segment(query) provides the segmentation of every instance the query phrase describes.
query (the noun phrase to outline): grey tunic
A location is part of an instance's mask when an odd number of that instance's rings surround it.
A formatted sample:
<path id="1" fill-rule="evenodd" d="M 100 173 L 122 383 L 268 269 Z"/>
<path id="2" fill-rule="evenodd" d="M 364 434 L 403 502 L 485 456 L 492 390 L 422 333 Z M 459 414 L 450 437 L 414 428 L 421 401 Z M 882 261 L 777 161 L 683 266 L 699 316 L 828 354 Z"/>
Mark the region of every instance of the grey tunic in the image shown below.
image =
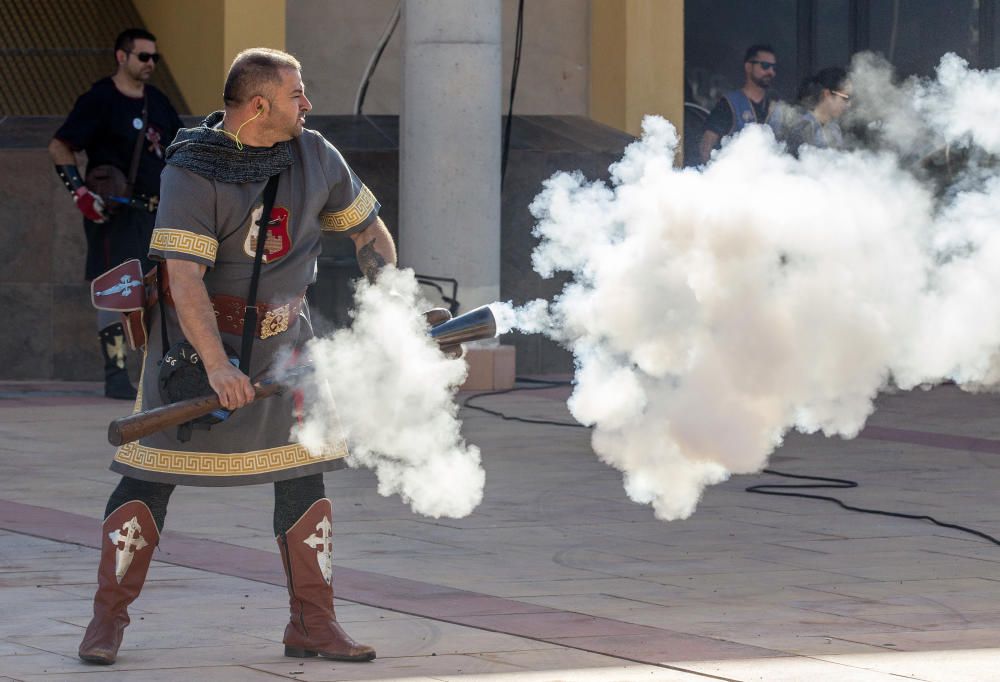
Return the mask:
<path id="1" fill-rule="evenodd" d="M 844 140 L 843 133 L 837 121 L 831 120 L 824 124 L 819 122 L 812 112 L 808 112 L 791 128 L 788 138 L 789 149 L 797 154 L 801 146 L 806 145 L 821 148 L 839 149 L 844 147 Z"/>
<path id="2" fill-rule="evenodd" d="M 330 443 L 320 452 L 311 452 L 288 438 L 296 417 L 296 393 L 289 393 L 253 402 L 209 430 L 194 428 L 189 441 L 181 442 L 176 429 L 169 429 L 118 448 L 110 469 L 141 480 L 190 485 L 225 486 L 284 480 L 342 467 L 347 451 L 345 442 Z M 275 307 L 297 299 L 315 279 L 322 230 L 348 234 L 365 229 L 376 220 L 380 204 L 345 163 L 339 151 L 317 132 L 308 130 L 290 144 L 294 163 L 280 174 L 256 301 Z M 257 220 L 262 210 L 262 194 L 266 181 L 242 184 L 220 182 L 168 164 L 161 177 L 161 199 L 149 254 L 154 260 L 177 259 L 193 261 L 208 266 L 204 281 L 209 294 L 247 298 L 256 247 Z M 298 346 L 313 335 L 307 308 L 287 321 L 287 329 L 263 339 L 255 335 L 250 376 L 256 379 L 271 369 L 280 350 Z M 154 307 L 136 410 L 146 410 L 162 405 L 158 385 L 159 361 L 163 354 L 159 313 Z M 174 308 L 167 307 L 167 332 L 171 345 L 183 338 Z M 240 349 L 240 336 L 222 333 L 222 340 L 230 349 Z"/>

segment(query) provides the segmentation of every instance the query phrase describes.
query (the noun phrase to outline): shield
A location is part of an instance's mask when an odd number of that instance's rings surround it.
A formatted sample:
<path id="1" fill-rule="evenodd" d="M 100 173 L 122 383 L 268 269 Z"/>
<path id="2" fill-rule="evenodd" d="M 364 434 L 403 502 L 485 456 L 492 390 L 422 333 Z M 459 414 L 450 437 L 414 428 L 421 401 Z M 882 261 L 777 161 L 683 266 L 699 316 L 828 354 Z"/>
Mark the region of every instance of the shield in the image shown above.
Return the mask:
<path id="1" fill-rule="evenodd" d="M 141 265 L 139 260 L 131 259 L 111 269 L 94 279 L 91 284 L 91 299 L 94 307 L 103 310 L 127 312 L 143 309 L 145 301 L 145 292 Z"/>
<path id="2" fill-rule="evenodd" d="M 273 263 L 288 253 L 292 247 L 288 229 L 289 212 L 285 207 L 277 206 L 272 209 L 269 223 L 263 258 L 263 264 Z M 256 254 L 257 238 L 259 232 L 258 221 L 263 207 L 259 207 L 253 211 L 243 250 L 249 257 L 254 258 Z"/>

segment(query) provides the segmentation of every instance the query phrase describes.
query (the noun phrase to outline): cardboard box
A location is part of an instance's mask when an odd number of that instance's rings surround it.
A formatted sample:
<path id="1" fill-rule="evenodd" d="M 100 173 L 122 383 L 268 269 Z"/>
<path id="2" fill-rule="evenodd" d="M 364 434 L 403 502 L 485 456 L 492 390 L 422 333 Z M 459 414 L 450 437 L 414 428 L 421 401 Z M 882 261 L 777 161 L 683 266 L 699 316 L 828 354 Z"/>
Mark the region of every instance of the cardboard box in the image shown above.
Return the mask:
<path id="1" fill-rule="evenodd" d="M 466 347 L 465 357 L 468 367 L 468 377 L 459 390 L 476 391 L 483 391 L 508 389 L 514 386 L 516 373 L 515 348 L 509 345 L 500 345 L 489 347 Z"/>

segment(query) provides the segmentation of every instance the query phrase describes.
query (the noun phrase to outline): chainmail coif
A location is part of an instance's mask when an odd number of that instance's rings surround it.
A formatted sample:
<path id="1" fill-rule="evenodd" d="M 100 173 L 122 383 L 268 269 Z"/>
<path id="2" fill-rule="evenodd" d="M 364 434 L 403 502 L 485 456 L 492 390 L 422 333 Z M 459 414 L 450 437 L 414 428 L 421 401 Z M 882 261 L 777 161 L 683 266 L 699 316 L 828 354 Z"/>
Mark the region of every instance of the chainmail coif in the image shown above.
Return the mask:
<path id="1" fill-rule="evenodd" d="M 220 125 L 225 112 L 218 111 L 209 115 L 198 127 L 181 129 L 166 150 L 165 159 L 167 164 L 183 168 L 210 179 L 228 183 L 246 183 L 263 181 L 289 167 L 293 162 L 290 143 L 286 140 L 268 148 L 244 145 L 242 150 L 238 149 L 234 140 L 222 132 Z"/>

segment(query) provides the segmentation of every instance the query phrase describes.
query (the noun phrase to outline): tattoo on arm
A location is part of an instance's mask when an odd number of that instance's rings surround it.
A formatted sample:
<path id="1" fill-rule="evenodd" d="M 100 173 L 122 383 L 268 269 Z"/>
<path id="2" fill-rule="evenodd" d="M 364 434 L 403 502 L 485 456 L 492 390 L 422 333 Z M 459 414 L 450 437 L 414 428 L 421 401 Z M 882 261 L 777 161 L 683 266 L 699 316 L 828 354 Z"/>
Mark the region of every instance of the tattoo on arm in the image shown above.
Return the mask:
<path id="1" fill-rule="evenodd" d="M 360 268 L 367 278 L 370 283 L 374 283 L 376 276 L 380 269 L 386 265 L 386 260 L 376 251 L 375 247 L 376 239 L 372 238 L 373 239 L 358 250 L 357 257 Z"/>

